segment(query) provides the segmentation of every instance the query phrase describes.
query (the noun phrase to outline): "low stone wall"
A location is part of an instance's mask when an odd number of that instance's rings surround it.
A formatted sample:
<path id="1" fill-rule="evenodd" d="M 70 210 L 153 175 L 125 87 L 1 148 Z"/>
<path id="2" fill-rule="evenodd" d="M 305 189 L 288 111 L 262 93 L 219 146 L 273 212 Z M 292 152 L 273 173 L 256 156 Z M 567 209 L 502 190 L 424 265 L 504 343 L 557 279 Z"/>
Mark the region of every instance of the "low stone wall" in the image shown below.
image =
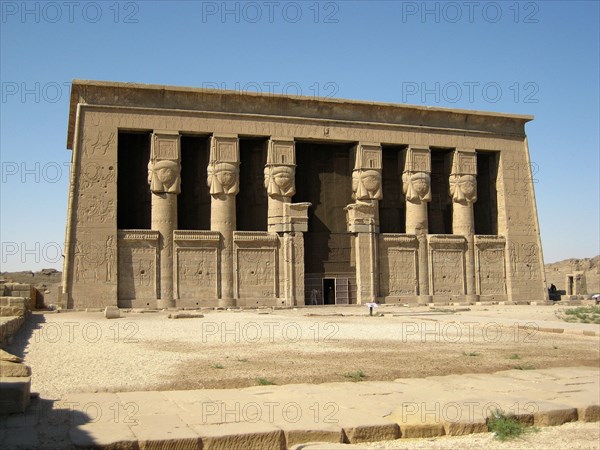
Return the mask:
<path id="1" fill-rule="evenodd" d="M 10 339 L 18 330 L 24 322 L 29 311 L 30 298 L 20 297 L 12 297 L 2 296 L 0 299 L 0 344 L 1 344 Z"/>
<path id="2" fill-rule="evenodd" d="M 21 413 L 25 411 L 30 402 L 31 369 L 23 363 L 21 358 L 10 354 L 0 349 L 0 410 L 2 414 Z M 0 344 L 10 340 L 24 322 L 31 308 L 31 294 L 33 290 L 30 285 L 17 283 L 7 283 L 0 290 L 4 296 L 0 296 Z"/>
<path id="3" fill-rule="evenodd" d="M 23 297 L 3 296 L 0 299 L 0 317 L 21 316 L 25 316 L 30 309 L 30 298 Z"/>

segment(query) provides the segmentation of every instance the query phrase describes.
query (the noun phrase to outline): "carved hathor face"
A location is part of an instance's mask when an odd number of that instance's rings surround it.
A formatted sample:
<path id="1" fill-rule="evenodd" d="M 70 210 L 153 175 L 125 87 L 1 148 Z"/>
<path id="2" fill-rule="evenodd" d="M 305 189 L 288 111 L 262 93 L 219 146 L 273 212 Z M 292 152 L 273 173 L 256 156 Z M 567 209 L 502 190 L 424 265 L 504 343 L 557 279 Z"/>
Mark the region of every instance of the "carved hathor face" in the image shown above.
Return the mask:
<path id="1" fill-rule="evenodd" d="M 169 167 L 165 167 L 156 170 L 156 173 L 159 180 L 164 186 L 168 188 L 168 187 L 172 186 L 176 179 L 177 175 L 175 171 Z"/>
<path id="2" fill-rule="evenodd" d="M 378 200 L 382 198 L 381 191 L 381 175 L 379 171 L 366 169 L 368 170 L 354 170 L 352 174 L 352 182 L 353 198 L 361 200 L 378 199 Z"/>
<path id="3" fill-rule="evenodd" d="M 179 174 L 179 163 L 171 160 L 162 160 L 150 164 L 149 168 L 152 175 L 150 178 L 152 192 L 178 192 L 179 188 L 178 184 Z"/>
<path id="4" fill-rule="evenodd" d="M 428 175 L 424 173 L 419 173 L 412 176 L 412 184 L 415 191 L 422 199 L 429 192 L 429 188 L 430 180 Z"/>
<path id="5" fill-rule="evenodd" d="M 366 170 L 361 172 L 361 181 L 364 187 L 371 193 L 373 193 L 379 190 L 381 182 L 381 176 L 379 172 L 375 170 Z"/>
<path id="6" fill-rule="evenodd" d="M 292 185 L 294 181 L 294 168 L 287 166 L 277 166 L 272 169 L 272 176 L 275 183 L 282 191 L 288 191 Z"/>
<path id="7" fill-rule="evenodd" d="M 237 169 L 235 165 L 226 163 L 221 163 L 216 169 L 214 174 L 219 182 L 225 190 L 229 190 L 234 186 L 237 181 Z"/>
<path id="8" fill-rule="evenodd" d="M 476 195 L 477 190 L 476 181 L 475 177 L 471 175 L 463 175 L 459 181 L 459 185 L 464 195 L 471 201 Z"/>

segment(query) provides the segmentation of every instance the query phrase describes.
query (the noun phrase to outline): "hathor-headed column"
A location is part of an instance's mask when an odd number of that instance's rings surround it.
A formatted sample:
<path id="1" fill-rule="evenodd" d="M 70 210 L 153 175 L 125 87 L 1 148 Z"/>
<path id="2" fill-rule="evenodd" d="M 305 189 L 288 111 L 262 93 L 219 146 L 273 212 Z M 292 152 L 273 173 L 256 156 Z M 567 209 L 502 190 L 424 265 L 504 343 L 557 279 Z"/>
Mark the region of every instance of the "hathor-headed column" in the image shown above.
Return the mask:
<path id="1" fill-rule="evenodd" d="M 282 293 L 288 306 L 304 304 L 304 253 L 303 232 L 308 231 L 308 211 L 309 203 L 290 203 L 295 191 L 295 144 L 293 139 L 272 137 L 269 142 L 268 149 L 267 161 L 264 171 L 264 184 L 268 194 L 268 232 L 279 233 L 282 238 L 283 251 L 280 271 L 283 275 L 282 282 Z"/>
<path id="2" fill-rule="evenodd" d="M 159 232 L 159 264 L 160 270 L 158 279 L 157 306 L 161 308 L 174 307 L 175 303 L 173 292 L 173 232 L 177 227 L 177 196 L 180 192 L 180 137 L 178 132 L 172 131 L 159 131 L 155 130 L 152 137 L 151 155 L 148 167 L 148 180 L 151 192 L 151 228 Z"/>
<path id="3" fill-rule="evenodd" d="M 476 153 L 474 149 L 457 148 L 454 153 L 452 159 L 452 168 L 449 180 L 450 194 L 452 198 L 453 214 L 453 222 L 452 226 L 453 234 L 465 236 L 467 242 L 466 263 L 466 290 L 467 300 L 472 301 L 477 301 L 475 276 L 474 247 L 474 219 L 473 204 L 477 199 L 477 164 Z"/>
<path id="4" fill-rule="evenodd" d="M 236 207 L 235 198 L 239 190 L 239 141 L 237 135 L 226 135 L 221 134 L 212 136 L 211 140 L 209 164 L 207 170 L 207 181 L 211 198 L 211 230 L 221 232 L 222 242 L 220 259 L 221 263 L 221 272 L 219 292 L 219 306 L 235 306 L 233 283 L 234 278 L 233 269 L 233 233 L 236 228 Z"/>
<path id="5" fill-rule="evenodd" d="M 419 243 L 418 259 L 419 287 L 419 303 L 431 303 L 431 297 L 429 293 L 427 249 L 428 217 L 427 203 L 431 201 L 431 162 L 430 151 L 428 147 L 410 145 L 406 151 L 404 169 L 402 177 L 403 189 L 406 200 L 406 233 L 416 235 Z"/>
<path id="6" fill-rule="evenodd" d="M 283 227 L 284 221 L 284 204 L 291 204 L 291 199 L 295 193 L 295 145 L 293 139 L 285 138 L 276 138 L 274 137 L 269 140 L 268 146 L 267 161 L 264 171 L 264 184 L 268 194 L 268 232 L 280 232 L 284 231 Z"/>
<path id="7" fill-rule="evenodd" d="M 378 249 L 377 235 L 379 231 L 378 201 L 382 199 L 382 180 L 381 169 L 382 153 L 380 144 L 360 143 L 354 149 L 355 163 L 352 175 L 352 190 L 355 203 L 347 206 L 348 218 L 348 230 L 356 235 L 355 245 L 356 255 L 357 292 L 357 304 L 377 301 L 379 286 Z"/>

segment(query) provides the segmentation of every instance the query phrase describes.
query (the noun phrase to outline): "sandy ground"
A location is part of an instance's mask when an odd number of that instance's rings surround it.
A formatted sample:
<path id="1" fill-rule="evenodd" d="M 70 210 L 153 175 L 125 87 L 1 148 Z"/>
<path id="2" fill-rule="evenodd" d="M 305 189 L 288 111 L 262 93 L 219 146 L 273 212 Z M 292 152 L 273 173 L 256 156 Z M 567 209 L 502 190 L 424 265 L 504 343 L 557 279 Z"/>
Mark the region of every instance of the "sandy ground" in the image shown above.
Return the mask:
<path id="1" fill-rule="evenodd" d="M 32 390 L 47 399 L 58 399 L 66 393 L 85 392 L 252 387 L 260 376 L 277 384 L 348 381 L 347 372 L 363 371 L 366 380 L 392 380 L 398 378 L 467 373 L 486 373 L 519 367 L 525 370 L 563 366 L 600 366 L 600 325 L 572 325 L 559 320 L 555 314 L 564 306 L 471 306 L 467 312 L 462 308 L 393 307 L 383 306 L 378 310 L 384 317 L 369 317 L 365 307 L 326 307 L 283 310 L 203 311 L 204 318 L 169 320 L 167 312 L 126 312 L 121 319 L 107 320 L 98 312 L 35 313 L 18 333 L 7 350 L 24 358 L 33 369 Z M 575 423 L 538 431 L 519 440 L 501 443 L 489 433 L 458 437 L 382 442 L 362 445 L 375 448 L 412 449 L 426 448 L 445 449 L 465 448 L 534 449 L 557 448 L 580 449 L 599 449 L 600 424 Z M 563 334 L 543 332 L 540 328 L 566 328 Z M 583 336 L 583 330 L 596 331 L 596 336 Z M 529 329 L 516 327 L 526 323 Z"/>
<path id="2" fill-rule="evenodd" d="M 466 373 L 485 373 L 514 368 L 530 369 L 582 365 L 598 367 L 600 363 L 600 337 L 584 336 L 581 329 L 600 331 L 599 325 L 572 325 L 557 320 L 554 306 L 480 306 L 452 314 L 436 312 L 426 308 L 381 307 L 384 317 L 369 317 L 365 307 L 317 308 L 290 310 L 202 311 L 206 317 L 199 319 L 167 319 L 167 312 L 127 313 L 121 319 L 107 320 L 98 312 L 36 313 L 19 332 L 7 350 L 23 357 L 33 370 L 32 389 L 46 398 L 60 398 L 64 393 L 84 392 L 252 387 L 260 376 L 276 384 L 348 381 L 347 372 L 363 371 L 366 380 L 392 380 L 397 378 Z M 572 327 L 563 334 L 541 332 L 539 327 Z M 513 325 L 529 323 L 528 330 Z"/>

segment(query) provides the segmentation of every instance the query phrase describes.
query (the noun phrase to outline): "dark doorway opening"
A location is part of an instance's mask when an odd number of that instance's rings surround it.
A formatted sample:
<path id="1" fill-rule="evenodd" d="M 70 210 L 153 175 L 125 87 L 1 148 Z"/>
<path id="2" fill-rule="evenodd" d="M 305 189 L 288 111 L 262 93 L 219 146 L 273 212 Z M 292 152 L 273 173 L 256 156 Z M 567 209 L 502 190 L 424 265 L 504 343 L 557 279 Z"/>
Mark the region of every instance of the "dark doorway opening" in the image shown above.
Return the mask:
<path id="1" fill-rule="evenodd" d="M 498 235 L 497 210 L 497 191 L 496 184 L 498 164 L 498 152 L 478 152 L 476 153 L 477 159 L 477 201 L 473 204 L 474 212 L 474 218 L 475 234 L 484 235 Z"/>
<path id="2" fill-rule="evenodd" d="M 347 231 L 345 207 L 352 202 L 351 168 L 350 151 L 352 144 L 326 144 L 297 142 L 296 147 L 296 193 L 293 202 L 309 202 L 313 205 L 308 210 L 308 232 L 304 234 L 305 244 L 305 272 L 309 274 L 332 274 L 353 272 L 355 268 L 351 267 L 351 236 Z"/>
<path id="3" fill-rule="evenodd" d="M 210 230 L 211 210 L 211 200 L 207 183 L 207 170 L 210 148 L 208 136 L 185 136 L 181 136 L 181 192 L 178 196 L 178 230 Z"/>
<path id="4" fill-rule="evenodd" d="M 382 146 L 382 180 L 383 198 L 379 203 L 380 233 L 405 233 L 405 215 L 406 217 L 405 203 L 402 188 L 403 156 L 404 146 Z"/>
<path id="5" fill-rule="evenodd" d="M 336 305 L 336 297 L 335 278 L 323 278 L 323 301 L 325 305 Z"/>
<path id="6" fill-rule="evenodd" d="M 148 182 L 148 165 L 150 157 L 151 132 L 118 132 L 117 177 L 117 229 L 151 229 L 151 194 Z"/>
<path id="7" fill-rule="evenodd" d="M 266 158 L 268 138 L 241 138 L 239 142 L 240 160 L 239 192 L 236 198 L 236 229 L 240 231 L 267 231 L 268 207 L 268 197 L 264 183 L 264 169 L 267 158 Z"/>
<path id="8" fill-rule="evenodd" d="M 449 178 L 451 170 L 451 149 L 435 149 L 431 148 L 431 200 L 428 204 L 428 222 L 429 234 L 452 234 L 452 201 L 449 194 Z"/>

